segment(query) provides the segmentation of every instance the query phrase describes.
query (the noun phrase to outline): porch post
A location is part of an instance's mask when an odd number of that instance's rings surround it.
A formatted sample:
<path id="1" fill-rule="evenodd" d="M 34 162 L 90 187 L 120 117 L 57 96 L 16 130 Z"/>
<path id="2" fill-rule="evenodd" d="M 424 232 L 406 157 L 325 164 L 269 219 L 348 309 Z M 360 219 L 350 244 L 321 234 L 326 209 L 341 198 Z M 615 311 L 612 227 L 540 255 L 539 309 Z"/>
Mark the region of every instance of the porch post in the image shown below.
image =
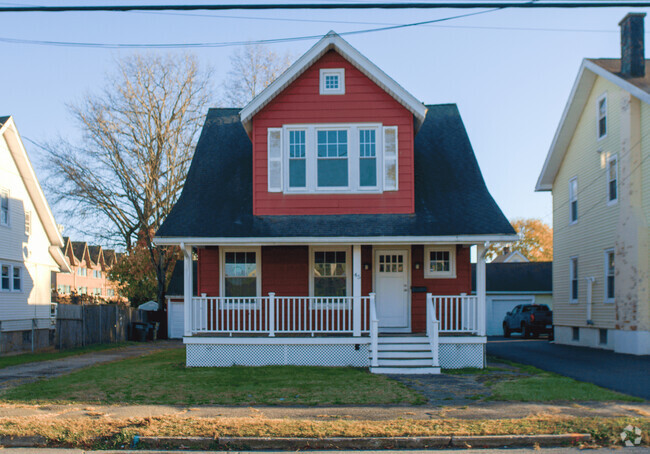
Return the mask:
<path id="1" fill-rule="evenodd" d="M 353 245 L 353 279 L 352 283 L 353 303 L 353 336 L 357 337 L 361 335 L 361 245 L 355 244 L 357 245 Z"/>
<path id="2" fill-rule="evenodd" d="M 485 261 L 486 247 L 484 244 L 478 244 L 477 247 L 476 283 L 477 307 L 477 329 L 480 336 L 486 336 L 486 265 Z"/>
<path id="3" fill-rule="evenodd" d="M 193 284 L 192 249 L 190 245 L 181 244 L 181 248 L 184 256 L 184 336 L 188 337 L 192 335 L 192 310 Z"/>

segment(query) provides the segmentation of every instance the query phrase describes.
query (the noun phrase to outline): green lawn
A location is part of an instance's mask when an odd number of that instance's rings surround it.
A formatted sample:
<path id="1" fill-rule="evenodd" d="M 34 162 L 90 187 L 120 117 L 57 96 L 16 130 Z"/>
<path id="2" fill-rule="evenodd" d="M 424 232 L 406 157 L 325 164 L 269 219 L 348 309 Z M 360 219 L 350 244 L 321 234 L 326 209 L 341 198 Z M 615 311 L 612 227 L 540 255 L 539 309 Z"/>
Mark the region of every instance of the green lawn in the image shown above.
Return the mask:
<path id="1" fill-rule="evenodd" d="M 91 352 L 121 348 L 126 346 L 135 344 L 135 342 L 121 342 L 123 343 L 100 344 L 61 351 L 49 352 L 27 353 L 23 354 L 6 356 L 0 356 L 0 368 L 3 368 L 27 363 L 51 360 L 63 358 Z"/>
<path id="2" fill-rule="evenodd" d="M 0 395 L 0 399 L 6 402 L 75 402 L 113 404 L 121 403 L 140 404 L 196 405 L 201 404 L 230 405 L 304 405 L 421 404 L 426 400 L 418 393 L 395 381 L 384 376 L 371 374 L 365 369 L 348 368 L 283 366 L 210 368 L 185 368 L 185 349 L 173 349 L 148 355 L 90 367 L 65 376 L 23 385 L 9 390 Z"/>

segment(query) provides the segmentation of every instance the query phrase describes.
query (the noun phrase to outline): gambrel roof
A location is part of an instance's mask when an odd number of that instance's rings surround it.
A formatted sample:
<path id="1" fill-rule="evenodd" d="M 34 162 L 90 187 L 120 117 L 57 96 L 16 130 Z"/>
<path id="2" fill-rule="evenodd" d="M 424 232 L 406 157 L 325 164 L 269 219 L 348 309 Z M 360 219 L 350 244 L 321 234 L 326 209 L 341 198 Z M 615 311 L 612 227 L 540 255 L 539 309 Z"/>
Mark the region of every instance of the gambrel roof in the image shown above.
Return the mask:
<path id="1" fill-rule="evenodd" d="M 407 109 L 414 114 L 416 131 L 424 120 L 426 113 L 426 106 L 418 100 L 346 41 L 333 31 L 330 31 L 274 81 L 241 110 L 240 117 L 246 131 L 251 133 L 251 124 L 253 116 L 262 109 L 328 51 L 335 50 L 365 75 L 389 94 Z"/>
<path id="2" fill-rule="evenodd" d="M 645 61 L 646 68 L 645 77 L 626 77 L 620 73 L 621 59 L 584 59 L 579 70 L 578 74 L 554 137 L 542 170 L 536 185 L 536 191 L 550 191 L 558 172 L 597 77 L 599 76 L 615 84 L 632 95 L 644 102 L 650 104 L 650 60 Z"/>
<path id="3" fill-rule="evenodd" d="M 306 241 L 313 238 L 336 237 L 336 241 L 350 241 L 349 238 L 375 238 L 387 241 L 391 238 L 407 238 L 413 242 L 417 236 L 432 240 L 461 241 L 465 238 L 509 241 L 517 238 L 514 231 L 487 189 L 456 105 L 428 105 L 426 118 L 414 139 L 415 214 L 290 215 L 254 216 L 252 206 L 252 143 L 239 120 L 238 109 L 210 109 L 201 134 L 182 194 L 156 235 L 158 243 L 174 244 L 192 238 L 192 244 L 200 244 L 201 240 L 229 242 L 273 239 L 277 242 Z"/>

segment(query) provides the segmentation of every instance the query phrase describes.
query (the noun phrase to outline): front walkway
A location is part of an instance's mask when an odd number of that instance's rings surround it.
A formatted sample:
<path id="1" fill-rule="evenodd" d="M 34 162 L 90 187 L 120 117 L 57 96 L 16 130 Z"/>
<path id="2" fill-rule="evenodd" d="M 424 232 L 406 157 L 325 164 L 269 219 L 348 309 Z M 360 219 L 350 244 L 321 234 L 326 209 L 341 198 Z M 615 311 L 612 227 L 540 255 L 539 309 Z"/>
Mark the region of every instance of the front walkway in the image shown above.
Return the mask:
<path id="1" fill-rule="evenodd" d="M 639 356 L 616 353 L 606 350 L 555 344 L 545 340 L 515 338 L 507 339 L 498 337 L 488 339 L 487 348 L 488 354 L 520 363 L 534 366 L 544 370 L 560 374 L 578 380 L 592 383 L 602 387 L 650 400 L 650 356 Z"/>
<path id="2" fill-rule="evenodd" d="M 93 352 L 52 360 L 20 364 L 0 369 L 0 390 L 43 379 L 64 375 L 89 366 L 145 355 L 162 349 L 179 348 L 183 347 L 182 341 L 156 341 L 156 342 L 137 344 L 108 350 Z"/>

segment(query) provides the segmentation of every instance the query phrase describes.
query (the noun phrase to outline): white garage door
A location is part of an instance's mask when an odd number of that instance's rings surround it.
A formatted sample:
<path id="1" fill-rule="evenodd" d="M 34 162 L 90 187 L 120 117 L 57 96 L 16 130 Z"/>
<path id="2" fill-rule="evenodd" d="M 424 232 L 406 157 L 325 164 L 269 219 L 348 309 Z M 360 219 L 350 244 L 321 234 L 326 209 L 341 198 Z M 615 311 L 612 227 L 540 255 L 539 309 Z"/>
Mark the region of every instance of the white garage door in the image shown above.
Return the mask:
<path id="1" fill-rule="evenodd" d="M 170 301 L 168 306 L 169 316 L 169 338 L 182 338 L 184 333 L 184 309 L 182 301 Z"/>
<path id="2" fill-rule="evenodd" d="M 516 297 L 508 298 L 494 296 L 496 297 L 488 297 L 487 304 L 487 335 L 503 335 L 502 323 L 507 313 L 520 304 L 531 304 L 535 301 L 533 297 Z"/>

